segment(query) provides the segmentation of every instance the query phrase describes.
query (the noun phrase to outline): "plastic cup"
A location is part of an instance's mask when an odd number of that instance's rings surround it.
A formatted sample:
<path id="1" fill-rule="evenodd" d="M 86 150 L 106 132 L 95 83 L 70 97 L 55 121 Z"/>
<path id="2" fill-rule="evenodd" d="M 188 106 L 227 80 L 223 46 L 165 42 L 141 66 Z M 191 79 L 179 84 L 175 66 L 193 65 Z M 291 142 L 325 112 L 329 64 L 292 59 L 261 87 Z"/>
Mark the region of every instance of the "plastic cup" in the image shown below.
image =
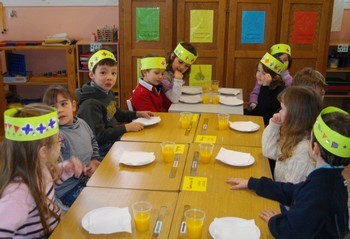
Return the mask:
<path id="1" fill-rule="evenodd" d="M 167 142 L 163 142 L 159 145 L 161 145 L 162 154 L 164 162 L 169 163 L 169 162 L 173 162 L 174 158 L 174 154 L 175 146 L 176 146 L 175 142 L 165 141 Z"/>
<path id="2" fill-rule="evenodd" d="M 220 81 L 216 80 L 212 81 L 211 82 L 211 88 L 212 92 L 218 92 L 219 86 Z"/>
<path id="3" fill-rule="evenodd" d="M 219 104 L 220 97 L 219 93 L 212 93 L 212 104 Z"/>
<path id="4" fill-rule="evenodd" d="M 202 92 L 204 93 L 208 93 L 210 90 L 211 86 L 210 83 L 212 82 L 208 82 L 206 81 L 202 83 Z"/>
<path id="5" fill-rule="evenodd" d="M 192 118 L 192 113 L 190 112 L 181 112 L 180 114 L 180 118 L 181 128 L 186 129 L 187 129 L 191 126 L 190 125 Z"/>
<path id="6" fill-rule="evenodd" d="M 224 130 L 228 128 L 229 122 L 229 114 L 227 114 L 219 113 L 218 116 L 218 126 L 219 130 Z"/>
<path id="7" fill-rule="evenodd" d="M 132 206 L 133 213 L 136 230 L 142 232 L 149 230 L 150 222 L 150 218 L 152 206 L 152 204 L 146 201 L 138 201 L 140 202 L 135 202 Z"/>
<path id="8" fill-rule="evenodd" d="M 200 143 L 199 145 L 200 151 L 199 149 L 200 158 L 200 162 L 203 163 L 209 163 L 211 160 L 212 154 L 213 152 L 214 144 L 210 143 Z"/>
<path id="9" fill-rule="evenodd" d="M 185 214 L 186 226 L 186 233 L 187 239 L 200 239 L 202 234 L 203 223 L 205 218 L 205 212 L 201 210 L 197 209 L 190 209 L 186 211 L 185 210 L 184 216 Z"/>
<path id="10" fill-rule="evenodd" d="M 202 103 L 205 104 L 209 104 L 210 102 L 210 93 L 205 93 L 203 92 L 201 96 L 202 96 Z"/>

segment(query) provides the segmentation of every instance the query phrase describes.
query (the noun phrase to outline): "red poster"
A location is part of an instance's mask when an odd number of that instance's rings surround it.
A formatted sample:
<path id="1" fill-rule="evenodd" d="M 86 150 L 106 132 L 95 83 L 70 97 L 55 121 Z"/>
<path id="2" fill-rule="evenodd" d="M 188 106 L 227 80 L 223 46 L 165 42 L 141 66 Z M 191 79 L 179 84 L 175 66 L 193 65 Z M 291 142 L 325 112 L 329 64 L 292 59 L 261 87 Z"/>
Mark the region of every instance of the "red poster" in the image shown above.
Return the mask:
<path id="1" fill-rule="evenodd" d="M 292 38 L 292 42 L 295 44 L 313 44 L 314 42 L 315 31 L 316 23 L 317 12 L 295 12 L 294 15 L 294 25 Z"/>

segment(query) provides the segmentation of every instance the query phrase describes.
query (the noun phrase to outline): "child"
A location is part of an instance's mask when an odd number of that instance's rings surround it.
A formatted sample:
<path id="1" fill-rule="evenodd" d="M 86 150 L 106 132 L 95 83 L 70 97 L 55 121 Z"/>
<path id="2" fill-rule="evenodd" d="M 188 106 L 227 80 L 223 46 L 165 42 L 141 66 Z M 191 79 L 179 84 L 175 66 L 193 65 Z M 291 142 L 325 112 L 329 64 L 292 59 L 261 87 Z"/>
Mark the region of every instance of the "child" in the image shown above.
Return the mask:
<path id="1" fill-rule="evenodd" d="M 322 108 L 322 103 L 321 98 L 314 90 L 307 88 L 294 86 L 286 88 L 278 97 L 281 105 L 281 110 L 273 115 L 263 133 L 262 142 L 262 147 L 263 155 L 270 159 L 275 160 L 276 164 L 274 171 L 274 177 L 275 181 L 297 183 L 305 180 L 308 174 L 313 170 L 314 166 L 308 158 L 308 143 L 313 124 Z"/>
<path id="2" fill-rule="evenodd" d="M 139 84 L 135 89 L 132 96 L 131 100 L 134 110 L 138 111 L 143 110 L 148 110 L 154 112 L 167 112 L 171 104 L 171 102 L 162 90 L 162 85 L 161 83 L 166 66 L 166 61 L 164 57 L 158 57 L 153 55 L 149 55 L 142 59 L 141 60 L 141 70 L 142 78 L 139 79 Z"/>
<path id="3" fill-rule="evenodd" d="M 76 178 L 72 177 L 64 182 L 56 188 L 56 195 L 64 205 L 70 207 L 86 185 L 87 179 L 92 176 L 92 175 L 100 164 L 98 150 L 98 145 L 92 131 L 86 122 L 78 117 L 74 116 L 74 112 L 76 111 L 76 101 L 73 100 L 67 88 L 60 86 L 51 86 L 46 91 L 43 97 L 43 102 L 57 109 L 59 120 L 60 138 L 64 140 L 61 146 L 61 154 L 64 160 L 68 160 L 72 157 L 78 158 L 86 167 L 87 177 Z"/>
<path id="4" fill-rule="evenodd" d="M 247 180 L 239 178 L 230 178 L 225 181 L 232 185 L 230 189 L 241 189 L 248 188 L 253 190 L 259 195 L 279 202 L 286 205 L 290 205 L 290 210 L 279 214 L 273 211 L 265 210 L 261 213 L 260 217 L 267 222 L 272 235 L 276 238 L 303 238 L 307 239 L 312 238 L 343 238 L 349 230 L 348 227 L 348 210 L 347 205 L 348 195 L 346 183 L 341 174 L 345 166 L 350 163 L 350 115 L 346 112 L 335 107 L 328 107 L 322 111 L 314 125 L 308 149 L 310 157 L 317 167 L 308 175 L 306 181 L 298 184 L 274 182 L 270 179 L 263 177 L 259 179 L 253 178 Z"/>
<path id="5" fill-rule="evenodd" d="M 267 125 L 272 115 L 281 107 L 277 99 L 278 94 L 285 88 L 285 85 L 280 76 L 280 75 L 286 68 L 285 64 L 282 63 L 280 59 L 275 57 L 268 53 L 266 53 L 260 61 L 258 65 L 257 80 L 261 82 L 261 86 L 260 91 L 258 98 L 259 105 L 258 103 L 255 108 L 251 110 L 246 112 L 246 114 L 253 115 L 263 116 L 265 125 Z"/>
<path id="6" fill-rule="evenodd" d="M 292 84 L 294 86 L 308 86 L 314 89 L 322 98 L 323 100 L 327 86 L 326 81 L 322 74 L 319 72 L 309 67 L 306 67 L 296 73 Z"/>
<path id="7" fill-rule="evenodd" d="M 57 112 L 55 109 L 43 104 L 30 104 L 21 109 L 10 109 L 4 112 L 5 132 L 5 137 L 0 149 L 0 213 L 1 217 L 0 224 L 0 238 L 48 238 L 50 234 L 57 225 L 60 219 L 61 212 L 54 202 L 55 198 L 54 194 L 55 192 L 53 182 L 60 178 L 64 180 L 73 175 L 79 177 L 83 170 L 82 165 L 77 161 L 66 161 L 65 163 L 57 165 L 60 154 L 60 143 L 58 135 L 58 123 Z"/>
<path id="8" fill-rule="evenodd" d="M 292 66 L 291 50 L 290 46 L 286 44 L 276 44 L 272 46 L 270 50 L 270 54 L 277 58 L 279 58 L 286 66 L 286 70 L 283 71 L 281 75 L 282 79 L 285 83 L 286 87 L 287 87 L 291 86 L 293 79 L 288 70 Z M 253 110 L 256 106 L 258 103 L 258 98 L 261 86 L 261 79 L 258 79 L 259 69 L 258 70 L 256 74 L 257 81 L 255 86 L 252 92 L 251 92 L 249 101 L 248 106 L 248 110 Z"/>
<path id="9" fill-rule="evenodd" d="M 139 117 L 143 117 L 148 118 L 154 115 L 151 111 L 135 111 L 122 110 L 117 106 L 117 102 L 114 94 L 111 90 L 117 79 L 117 70 L 118 72 L 117 62 L 113 53 L 107 50 L 99 50 L 90 57 L 88 62 L 90 82 L 84 85 L 80 88 L 76 89 L 75 93 L 79 104 L 78 116 L 86 121 L 92 130 L 98 142 L 99 148 L 99 153 L 101 157 L 105 156 L 115 141 L 119 140 L 122 135 L 126 132 L 133 132 L 142 130 L 145 126 L 141 123 L 131 121 Z M 127 122 L 126 125 L 122 123 Z"/>
<path id="10" fill-rule="evenodd" d="M 163 90 L 172 103 L 177 103 L 181 97 L 182 91 L 182 85 L 184 84 L 184 80 L 188 80 L 191 69 L 191 65 L 195 62 L 198 57 L 197 51 L 194 46 L 189 43 L 185 42 L 180 42 L 172 53 L 168 55 L 166 71 L 165 71 L 162 82 Z"/>

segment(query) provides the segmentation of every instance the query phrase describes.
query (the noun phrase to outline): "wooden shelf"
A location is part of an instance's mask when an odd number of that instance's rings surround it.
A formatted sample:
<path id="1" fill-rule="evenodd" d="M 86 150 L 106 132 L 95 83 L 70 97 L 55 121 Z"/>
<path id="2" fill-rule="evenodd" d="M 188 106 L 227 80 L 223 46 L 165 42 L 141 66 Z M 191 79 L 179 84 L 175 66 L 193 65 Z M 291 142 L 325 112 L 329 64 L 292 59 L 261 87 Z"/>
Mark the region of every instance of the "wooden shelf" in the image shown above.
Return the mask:
<path id="1" fill-rule="evenodd" d="M 27 82 L 17 82 L 5 83 L 4 81 L 4 85 L 50 85 L 54 84 L 67 85 L 68 83 L 68 78 L 66 77 L 48 77 L 32 76 L 31 78 L 30 76 Z"/>
<path id="2" fill-rule="evenodd" d="M 346 67 L 342 67 L 334 68 L 328 68 L 327 67 L 326 72 L 338 72 L 343 73 L 341 72 L 347 73 L 345 72 L 350 72 L 350 66 Z"/>

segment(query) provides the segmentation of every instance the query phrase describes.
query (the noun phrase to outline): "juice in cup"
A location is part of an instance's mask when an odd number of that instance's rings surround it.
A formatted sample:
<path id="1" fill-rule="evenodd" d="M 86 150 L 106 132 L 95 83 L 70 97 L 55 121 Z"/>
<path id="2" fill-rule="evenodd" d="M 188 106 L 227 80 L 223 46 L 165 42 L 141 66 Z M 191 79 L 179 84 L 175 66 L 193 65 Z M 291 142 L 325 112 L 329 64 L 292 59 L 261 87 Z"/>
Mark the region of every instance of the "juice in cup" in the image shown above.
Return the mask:
<path id="1" fill-rule="evenodd" d="M 202 87 L 202 92 L 205 93 L 209 92 L 210 90 L 210 86 L 209 82 L 203 82 Z"/>
<path id="2" fill-rule="evenodd" d="M 214 146 L 214 144 L 210 143 L 200 143 L 199 145 L 200 151 L 199 149 L 200 161 L 202 163 L 209 163 L 211 160 L 212 155 Z"/>
<path id="3" fill-rule="evenodd" d="M 190 124 L 192 120 L 192 113 L 190 112 L 181 112 L 180 115 L 180 121 L 179 119 L 181 126 L 181 128 L 186 129 L 188 129 L 190 126 Z"/>
<path id="4" fill-rule="evenodd" d="M 229 122 L 229 114 L 218 114 L 218 126 L 219 130 L 224 130 L 228 128 Z"/>
<path id="5" fill-rule="evenodd" d="M 220 98 L 218 93 L 213 93 L 212 98 L 212 104 L 219 104 L 219 102 Z"/>
<path id="6" fill-rule="evenodd" d="M 185 214 L 186 224 L 186 235 L 187 239 L 200 239 L 201 237 L 204 219 L 205 218 L 205 214 L 204 211 L 197 209 L 190 209 L 186 211 L 185 210 L 184 216 Z"/>
<path id="7" fill-rule="evenodd" d="M 218 92 L 219 86 L 219 81 L 212 81 L 211 88 L 212 92 Z"/>
<path id="8" fill-rule="evenodd" d="M 202 103 L 205 104 L 209 104 L 210 102 L 210 94 L 208 93 L 202 93 Z"/>
<path id="9" fill-rule="evenodd" d="M 169 163 L 169 162 L 173 162 L 174 157 L 175 143 L 176 142 L 172 142 L 166 141 L 161 143 L 162 153 L 163 158 L 164 162 Z"/>
<path id="10" fill-rule="evenodd" d="M 149 229 L 150 219 L 150 213 L 148 212 L 136 212 L 134 216 L 135 224 L 137 232 L 138 231 L 143 232 L 148 230 Z"/>
<path id="11" fill-rule="evenodd" d="M 140 202 L 135 202 L 132 206 L 132 208 L 134 219 L 136 230 L 142 232 L 149 230 L 150 220 L 150 215 L 152 207 L 152 204 L 146 201 L 138 201 Z"/>

